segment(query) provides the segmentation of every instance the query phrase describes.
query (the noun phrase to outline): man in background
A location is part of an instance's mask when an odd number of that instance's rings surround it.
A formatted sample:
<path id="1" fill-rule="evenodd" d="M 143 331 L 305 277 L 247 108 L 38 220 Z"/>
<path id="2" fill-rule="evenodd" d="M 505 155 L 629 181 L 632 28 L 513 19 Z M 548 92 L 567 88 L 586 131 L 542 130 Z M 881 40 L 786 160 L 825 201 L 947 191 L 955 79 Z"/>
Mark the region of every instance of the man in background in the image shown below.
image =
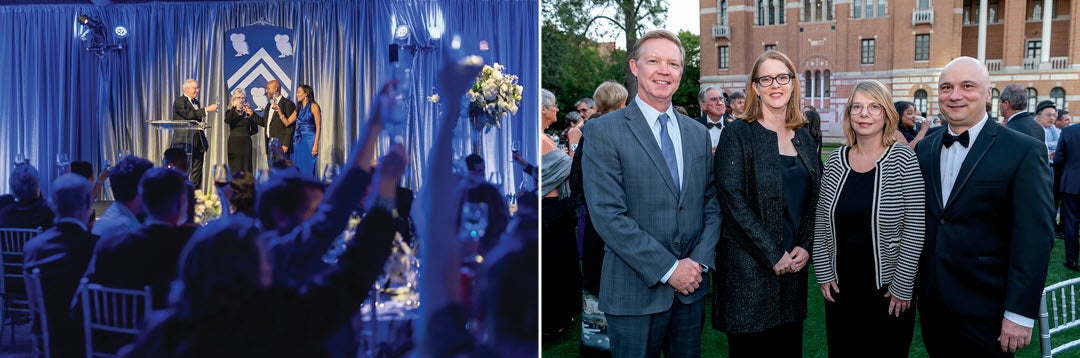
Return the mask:
<path id="1" fill-rule="evenodd" d="M 726 100 L 720 90 L 712 85 L 706 85 L 699 91 L 698 100 L 703 112 L 702 116 L 696 119 L 700 123 L 706 127 L 710 135 L 712 151 L 715 153 L 718 142 L 723 129 L 728 122 Z"/>

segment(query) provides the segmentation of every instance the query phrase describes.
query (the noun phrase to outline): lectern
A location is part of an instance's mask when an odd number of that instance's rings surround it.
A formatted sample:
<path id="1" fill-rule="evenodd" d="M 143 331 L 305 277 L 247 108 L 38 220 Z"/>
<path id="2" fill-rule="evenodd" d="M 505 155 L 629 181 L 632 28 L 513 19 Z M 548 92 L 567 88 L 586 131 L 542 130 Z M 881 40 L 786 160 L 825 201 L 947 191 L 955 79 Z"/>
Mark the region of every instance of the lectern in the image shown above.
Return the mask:
<path id="1" fill-rule="evenodd" d="M 157 135 L 153 139 L 149 148 L 152 162 L 157 158 L 163 158 L 163 154 L 166 149 L 174 147 L 181 148 L 185 151 L 187 158 L 187 165 L 189 173 L 192 165 L 193 142 L 199 138 L 195 135 L 206 130 L 210 125 L 196 121 L 174 120 L 158 120 L 147 122 Z M 200 185 L 196 182 L 196 186 Z"/>

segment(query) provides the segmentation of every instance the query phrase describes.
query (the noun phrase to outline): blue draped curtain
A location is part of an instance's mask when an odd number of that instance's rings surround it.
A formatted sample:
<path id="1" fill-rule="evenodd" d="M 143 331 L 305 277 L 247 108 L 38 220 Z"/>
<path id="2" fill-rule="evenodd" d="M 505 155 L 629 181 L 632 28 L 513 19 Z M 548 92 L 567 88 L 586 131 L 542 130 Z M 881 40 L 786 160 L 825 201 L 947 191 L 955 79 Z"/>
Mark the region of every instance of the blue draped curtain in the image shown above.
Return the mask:
<path id="1" fill-rule="evenodd" d="M 538 42 L 539 18 L 538 0 L 338 1 L 250 1 L 124 4 L 104 6 L 82 5 L 34 5 L 0 6 L 0 77 L 8 80 L 9 88 L 0 101 L 0 192 L 9 192 L 7 181 L 16 153 L 24 153 L 41 172 L 43 193 L 57 174 L 55 154 L 68 153 L 72 160 L 87 160 L 98 170 L 105 159 L 114 164 L 118 153 L 125 150 L 159 164 L 161 148 L 150 148 L 155 133 L 146 122 L 170 118 L 173 99 L 180 95 L 183 79 L 195 78 L 200 84 L 202 102 L 207 105 L 219 98 L 228 101 L 221 61 L 229 49 L 223 38 L 226 31 L 261 21 L 293 29 L 297 56 L 296 83 L 311 85 L 323 112 L 319 167 L 342 163 L 369 109 L 370 100 L 389 75 L 387 60 L 395 14 L 416 24 L 414 43 L 428 43 L 427 24 L 442 21 L 447 32 L 460 31 L 489 40 L 491 49 L 484 62 L 505 64 L 508 72 L 519 75 L 526 90 L 519 113 L 488 135 L 484 153 L 489 170 L 509 194 L 524 177 L 510 162 L 510 143 L 514 138 L 522 140 L 522 152 L 530 161 L 537 162 L 539 65 Z M 408 149 L 411 159 L 406 186 L 419 191 L 440 106 L 425 100 L 435 91 L 434 73 L 442 64 L 437 50 L 417 53 L 412 59 L 414 82 L 408 128 Z M 83 28 L 74 21 L 82 13 L 104 22 L 110 33 L 113 26 L 125 26 L 130 34 L 123 50 L 98 55 L 83 50 L 79 35 Z M 227 128 L 220 113 L 207 117 L 214 124 L 206 133 L 211 145 L 205 159 L 204 177 L 209 177 L 209 165 L 226 162 Z M 455 154 L 468 152 L 468 128 L 464 128 L 455 144 Z M 259 144 L 255 162 L 260 164 L 263 150 Z M 431 40 L 438 47 L 441 40 Z"/>

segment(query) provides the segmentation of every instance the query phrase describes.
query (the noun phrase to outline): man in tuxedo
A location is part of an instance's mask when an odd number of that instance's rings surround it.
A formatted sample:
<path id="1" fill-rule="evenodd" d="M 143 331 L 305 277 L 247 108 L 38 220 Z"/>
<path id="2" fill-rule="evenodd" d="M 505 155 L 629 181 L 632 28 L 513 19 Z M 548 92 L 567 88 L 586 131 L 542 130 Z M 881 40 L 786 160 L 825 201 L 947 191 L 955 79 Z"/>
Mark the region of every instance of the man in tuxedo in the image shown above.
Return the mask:
<path id="1" fill-rule="evenodd" d="M 183 95 L 174 100 L 173 111 L 173 120 L 179 120 L 203 122 L 208 113 L 216 112 L 218 104 L 211 104 L 203 108 L 197 98 L 199 91 L 199 85 L 195 79 L 186 79 L 183 85 Z M 178 132 L 175 137 L 184 144 L 185 150 L 191 152 L 190 180 L 197 185 L 202 185 L 202 171 L 204 154 L 208 147 L 208 142 L 202 130 L 189 133 Z M 190 138 L 191 142 L 185 142 Z"/>
<path id="2" fill-rule="evenodd" d="M 69 310 L 69 305 L 81 278 L 91 258 L 98 236 L 91 234 L 87 228 L 92 200 L 90 182 L 78 175 L 69 173 L 60 176 L 53 182 L 50 205 L 57 219 L 57 225 L 28 241 L 24 249 L 24 271 L 29 272 L 38 267 L 41 271 L 41 280 L 48 331 L 50 339 L 50 350 L 53 356 L 62 357 L 84 356 L 82 321 L 73 319 Z M 39 320 L 34 318 L 32 328 L 34 334 L 41 334 L 42 327 Z"/>
<path id="3" fill-rule="evenodd" d="M 704 316 L 704 296 L 709 291 L 707 273 L 715 267 L 714 250 L 719 236 L 720 216 L 713 179 L 710 138 L 706 129 L 687 116 L 675 114 L 672 97 L 681 80 L 685 56 L 678 38 L 667 30 L 648 32 L 636 42 L 631 52 L 629 67 L 638 80 L 637 96 L 628 106 L 588 122 L 583 131 L 590 145 L 581 158 L 586 201 L 596 229 L 606 245 L 600 285 L 600 309 L 607 317 L 613 357 L 659 357 L 662 350 L 667 357 L 696 357 L 700 355 L 700 339 Z"/>
<path id="4" fill-rule="evenodd" d="M 1011 357 L 1015 351 L 1029 344 L 1046 277 L 1053 232 L 1052 215 L 1051 175 L 1043 141 L 1004 127 L 989 119 L 983 105 L 990 97 L 989 75 L 985 66 L 974 58 L 960 57 L 947 64 L 939 78 L 939 103 L 949 127 L 929 135 L 917 145 L 916 152 L 927 189 L 927 235 L 919 270 L 919 305 L 923 337 L 931 357 Z"/>
<path id="5" fill-rule="evenodd" d="M 287 98 L 282 96 L 280 92 L 280 84 L 278 80 L 272 80 L 267 82 L 265 90 L 266 95 L 270 100 L 262 116 L 255 114 L 252 119 L 257 125 L 267 128 L 266 132 L 266 144 L 269 144 L 270 138 L 278 138 L 283 152 L 287 155 L 291 153 L 292 147 L 292 141 L 295 128 L 295 122 L 285 127 L 285 122 L 293 113 L 296 109 L 295 104 Z M 268 161 L 274 162 L 287 158 L 280 158 L 274 153 L 268 151 Z"/>
<path id="6" fill-rule="evenodd" d="M 728 122 L 726 114 L 727 108 L 723 94 L 719 89 L 712 85 L 706 85 L 699 91 L 698 100 L 704 114 L 696 120 L 707 128 L 710 135 L 712 152 L 715 152 L 720 136 L 724 127 Z"/>
<path id="7" fill-rule="evenodd" d="M 1004 88 L 999 97 L 999 111 L 1002 118 L 1004 118 L 1003 123 L 1006 127 L 1028 135 L 1040 141 L 1045 140 L 1045 132 L 1042 126 L 1037 123 L 1032 113 L 1026 112 L 1028 98 L 1026 88 L 1018 84 L 1009 84 Z"/>
<path id="8" fill-rule="evenodd" d="M 742 115 L 745 105 L 745 95 L 741 92 L 734 92 L 729 96 L 728 101 L 731 112 L 729 115 L 734 118 L 738 118 Z"/>
<path id="9" fill-rule="evenodd" d="M 1062 204 L 1063 237 L 1065 245 L 1065 258 L 1064 267 L 1074 271 L 1080 271 L 1078 267 L 1078 253 L 1080 246 L 1078 227 L 1080 223 L 1080 126 L 1066 126 L 1061 131 L 1055 154 L 1054 168 L 1058 184 L 1054 189 L 1060 193 Z"/>

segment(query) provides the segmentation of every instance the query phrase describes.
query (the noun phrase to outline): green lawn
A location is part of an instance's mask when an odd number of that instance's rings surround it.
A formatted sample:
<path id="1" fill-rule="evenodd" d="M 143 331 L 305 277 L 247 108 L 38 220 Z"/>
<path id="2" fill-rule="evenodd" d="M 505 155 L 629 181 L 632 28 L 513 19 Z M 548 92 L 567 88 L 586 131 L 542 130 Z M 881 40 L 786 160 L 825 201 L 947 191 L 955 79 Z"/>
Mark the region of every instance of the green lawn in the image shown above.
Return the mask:
<path id="1" fill-rule="evenodd" d="M 827 357 L 827 350 L 823 299 L 811 270 L 810 287 L 808 298 L 808 316 L 804 326 L 804 357 Z M 580 357 L 579 350 L 581 332 L 579 324 L 577 329 L 558 341 L 544 343 L 542 349 L 542 357 Z M 726 335 L 711 328 L 710 320 L 706 317 L 705 327 L 702 334 L 702 357 L 722 357 L 727 355 Z M 1067 270 L 1062 265 L 1064 254 L 1063 241 L 1055 239 L 1050 261 L 1047 285 L 1080 276 L 1080 273 Z M 1019 358 L 1034 358 L 1039 356 L 1038 322 L 1036 321 L 1031 344 L 1015 354 Z M 927 357 L 918 322 L 916 324 L 913 341 L 909 357 Z M 711 295 L 706 297 L 706 316 L 711 318 Z M 1063 339 L 1071 340 L 1080 337 L 1080 332 L 1064 335 Z M 1064 340 L 1054 339 L 1055 346 Z"/>

